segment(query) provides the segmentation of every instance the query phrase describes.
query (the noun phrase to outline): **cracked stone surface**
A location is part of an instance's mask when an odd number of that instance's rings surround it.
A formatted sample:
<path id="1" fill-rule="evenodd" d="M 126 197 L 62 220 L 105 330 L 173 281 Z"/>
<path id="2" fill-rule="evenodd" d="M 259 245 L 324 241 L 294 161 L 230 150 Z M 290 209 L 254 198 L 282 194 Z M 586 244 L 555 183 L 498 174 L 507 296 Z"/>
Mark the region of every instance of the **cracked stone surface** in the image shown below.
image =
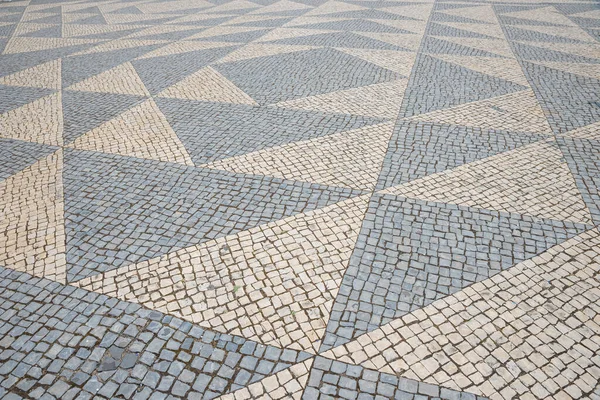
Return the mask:
<path id="1" fill-rule="evenodd" d="M 474 0 L 16 0 L 0 2 L 0 399 L 348 399 L 473 400 L 600 399 L 600 12 L 596 0 Z"/>

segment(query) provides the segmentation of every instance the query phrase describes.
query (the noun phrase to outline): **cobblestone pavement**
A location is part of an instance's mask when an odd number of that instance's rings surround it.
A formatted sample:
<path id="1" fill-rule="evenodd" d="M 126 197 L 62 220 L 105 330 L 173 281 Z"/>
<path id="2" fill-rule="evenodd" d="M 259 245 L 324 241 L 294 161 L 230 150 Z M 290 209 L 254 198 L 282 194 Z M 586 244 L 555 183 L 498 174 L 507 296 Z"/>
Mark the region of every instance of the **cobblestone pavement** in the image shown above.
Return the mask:
<path id="1" fill-rule="evenodd" d="M 0 399 L 69 399 L 410 399 L 415 400 L 600 399 L 600 2 L 593 0 L 17 0 L 0 2 Z"/>

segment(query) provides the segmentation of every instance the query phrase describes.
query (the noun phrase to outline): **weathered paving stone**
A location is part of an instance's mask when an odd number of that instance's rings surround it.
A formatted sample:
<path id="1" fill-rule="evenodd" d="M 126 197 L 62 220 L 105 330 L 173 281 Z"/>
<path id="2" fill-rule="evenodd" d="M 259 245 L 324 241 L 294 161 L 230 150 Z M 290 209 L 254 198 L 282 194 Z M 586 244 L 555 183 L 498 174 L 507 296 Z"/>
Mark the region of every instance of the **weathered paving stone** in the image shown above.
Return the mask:
<path id="1" fill-rule="evenodd" d="M 112 1 L 0 0 L 0 399 L 297 399 L 600 400 L 599 278 L 600 170 L 600 10 L 590 0 L 460 2 L 445 0 L 116 0 Z"/>

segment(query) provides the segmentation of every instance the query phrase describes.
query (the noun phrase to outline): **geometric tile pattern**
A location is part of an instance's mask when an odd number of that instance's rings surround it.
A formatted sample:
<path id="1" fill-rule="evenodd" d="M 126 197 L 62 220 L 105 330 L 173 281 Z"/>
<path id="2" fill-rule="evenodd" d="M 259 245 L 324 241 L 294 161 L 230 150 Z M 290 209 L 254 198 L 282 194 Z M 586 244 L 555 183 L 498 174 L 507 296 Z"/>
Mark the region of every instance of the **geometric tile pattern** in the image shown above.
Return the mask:
<path id="1" fill-rule="evenodd" d="M 356 363 L 372 369 L 495 398 L 545 398 L 589 398 L 599 382 L 598 340 L 598 281 L 597 266 L 600 259 L 600 232 L 595 228 L 554 247 L 539 255 L 493 277 L 396 320 L 343 346 L 334 349 L 323 355 L 344 362 Z"/>
<path id="2" fill-rule="evenodd" d="M 490 277 L 553 246 L 585 230 L 587 225 L 456 205 L 413 199 L 383 193 L 372 196 L 356 246 L 332 310 L 322 350 L 342 343 L 442 297 L 456 292 L 471 284 Z"/>
<path id="3" fill-rule="evenodd" d="M 600 399 L 598 256 L 600 249 L 600 13 L 592 0 L 481 0 L 466 2 L 451 0 L 17 0 L 0 3 L 0 398 L 250 399 L 383 398 L 416 399 Z"/>

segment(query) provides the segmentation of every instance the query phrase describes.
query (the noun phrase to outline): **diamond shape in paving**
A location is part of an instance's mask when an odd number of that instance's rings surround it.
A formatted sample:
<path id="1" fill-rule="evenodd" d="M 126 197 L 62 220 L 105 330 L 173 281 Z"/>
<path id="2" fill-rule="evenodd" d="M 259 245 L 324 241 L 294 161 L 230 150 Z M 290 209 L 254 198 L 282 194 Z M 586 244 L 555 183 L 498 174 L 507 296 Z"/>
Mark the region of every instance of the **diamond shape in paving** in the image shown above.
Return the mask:
<path id="1" fill-rule="evenodd" d="M 326 206 L 362 193 L 358 191 L 263 177 L 258 177 L 190 167 L 93 152 L 67 151 L 64 172 L 68 275 L 69 281 L 75 281 L 97 273 L 164 254 L 176 249 L 199 243 L 298 213 Z"/>
<path id="2" fill-rule="evenodd" d="M 300 110 L 289 110 L 271 107 L 254 107 L 245 105 L 213 103 L 175 99 L 157 98 L 156 102 L 190 155 L 196 165 L 272 147 L 323 136 L 378 123 L 382 119 Z"/>
<path id="3" fill-rule="evenodd" d="M 562 242 L 591 227 L 581 224 L 425 201 L 379 194 L 375 194 L 371 200 L 357 244 L 332 311 L 321 350 L 334 347 L 414 310 L 474 283 L 490 277 L 557 244 Z"/>
<path id="4" fill-rule="evenodd" d="M 247 93 L 260 104 L 267 104 L 325 93 L 354 87 L 358 87 L 392 80 L 400 77 L 396 73 L 376 66 L 368 62 L 332 49 L 317 49 L 307 51 L 276 55 L 216 65 L 213 67 Z"/>

